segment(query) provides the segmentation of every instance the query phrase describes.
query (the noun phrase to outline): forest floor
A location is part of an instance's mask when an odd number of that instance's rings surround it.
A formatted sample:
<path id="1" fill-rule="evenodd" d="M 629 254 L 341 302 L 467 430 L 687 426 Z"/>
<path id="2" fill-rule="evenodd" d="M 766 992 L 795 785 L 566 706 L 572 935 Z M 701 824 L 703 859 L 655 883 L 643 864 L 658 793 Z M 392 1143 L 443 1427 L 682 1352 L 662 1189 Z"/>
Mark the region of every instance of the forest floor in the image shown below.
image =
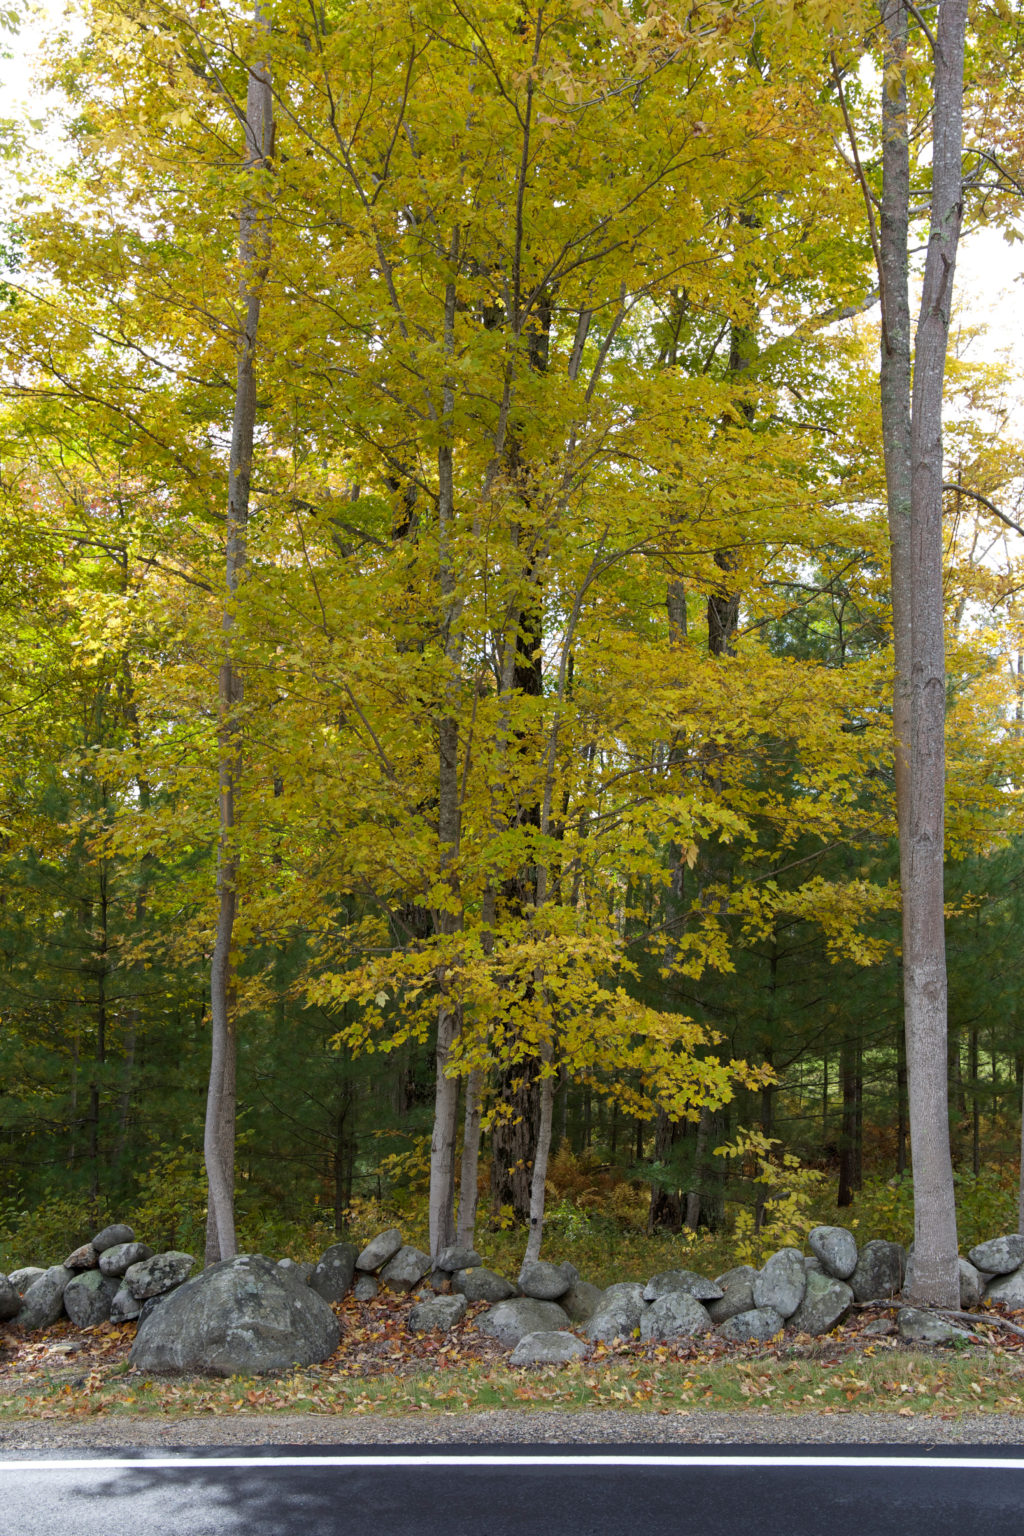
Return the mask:
<path id="1" fill-rule="evenodd" d="M 458 1416 L 513 1409 L 517 1412 L 611 1410 L 671 1417 L 761 1409 L 774 1414 L 925 1416 L 951 1421 L 969 1415 L 1015 1415 L 1024 1411 L 1024 1342 L 979 1318 L 973 1341 L 936 1349 L 907 1348 L 894 1338 L 865 1335 L 866 1325 L 897 1310 L 878 1306 L 857 1311 L 847 1324 L 822 1338 L 784 1336 L 773 1346 L 734 1346 L 712 1337 L 670 1345 L 633 1342 L 595 1347 L 587 1359 L 565 1366 L 512 1369 L 505 1349 L 473 1326 L 479 1304 L 451 1334 L 411 1334 L 406 1325 L 412 1297 L 387 1295 L 365 1305 L 348 1298 L 337 1309 L 343 1327 L 339 1347 L 327 1361 L 280 1378 L 151 1377 L 133 1368 L 128 1357 L 135 1332 L 134 1324 L 79 1330 L 66 1321 L 26 1337 L 7 1327 L 0 1350 L 0 1427 L 24 1420 L 80 1420 L 96 1416 L 165 1420 L 196 1416 Z"/>

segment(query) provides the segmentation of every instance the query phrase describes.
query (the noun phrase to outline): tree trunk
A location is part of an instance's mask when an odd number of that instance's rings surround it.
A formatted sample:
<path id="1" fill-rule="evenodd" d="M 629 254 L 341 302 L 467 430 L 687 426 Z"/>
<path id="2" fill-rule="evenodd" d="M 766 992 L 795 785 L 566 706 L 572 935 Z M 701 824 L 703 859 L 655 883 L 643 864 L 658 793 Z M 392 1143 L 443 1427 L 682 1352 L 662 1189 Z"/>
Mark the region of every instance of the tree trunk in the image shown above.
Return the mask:
<path id="1" fill-rule="evenodd" d="M 531 1182 L 529 1232 L 524 1262 L 539 1259 L 542 1241 L 545 1205 L 547 1168 L 551 1142 L 555 1086 L 556 1080 L 550 1069 L 551 1046 L 545 1050 L 545 1065 L 548 1069 L 540 1082 L 540 1105 L 539 1120 Z"/>
<path id="2" fill-rule="evenodd" d="M 457 861 L 460 842 L 459 759 L 460 742 L 459 722 L 454 708 L 459 688 L 460 645 L 458 604 L 452 544 L 455 518 L 453 447 L 454 385 L 447 370 L 442 383 L 442 436 L 438 448 L 438 567 L 442 606 L 442 628 L 447 668 L 445 712 L 439 723 L 438 752 L 438 831 L 441 872 L 454 896 L 450 907 L 438 913 L 436 924 L 439 935 L 455 934 L 461 927 Z M 442 963 L 437 972 L 439 999 L 436 1050 L 435 1103 L 430 1162 L 429 1222 L 431 1255 L 435 1257 L 455 1240 L 455 1158 L 457 1139 L 459 1080 L 448 1075 L 449 1058 L 461 1026 L 461 1005 L 451 997 L 450 967 Z M 459 230 L 454 228 L 448 253 L 450 274 L 445 292 L 444 351 L 446 370 L 455 350 L 456 273 L 459 251 Z"/>
<path id="3" fill-rule="evenodd" d="M 244 330 L 239 342 L 230 456 L 226 543 L 226 598 L 222 613 L 223 648 L 218 681 L 219 826 L 216 881 L 217 913 L 211 971 L 211 1059 L 204 1138 L 204 1154 L 209 1190 L 206 1243 L 206 1264 L 235 1255 L 234 1185 L 236 1089 L 236 1049 L 232 947 L 240 864 L 237 840 L 237 815 L 243 752 L 241 722 L 242 680 L 233 655 L 234 605 L 247 560 L 247 529 L 256 405 L 255 360 L 263 285 L 269 252 L 269 228 L 252 189 L 243 202 L 239 225 L 239 253 L 242 270 L 242 299 L 245 309 Z M 249 67 L 246 112 L 246 164 L 250 171 L 268 170 L 273 141 L 273 104 L 268 73 L 261 64 Z M 258 29 L 265 32 L 267 24 L 257 5 L 255 17 Z"/>
<path id="4" fill-rule="evenodd" d="M 481 1126 L 481 1102 L 485 1075 L 481 1068 L 473 1068 L 467 1079 L 464 1118 L 462 1159 L 460 1171 L 457 1234 L 456 1240 L 460 1246 L 473 1248 L 475 1241 L 475 1226 L 478 1197 L 478 1175 Z"/>
<path id="5" fill-rule="evenodd" d="M 915 1248 L 911 1300 L 948 1307 L 958 1305 L 959 1283 L 955 1198 L 949 1136 L 946 1056 L 947 1000 L 944 924 L 945 683 L 942 508 L 942 404 L 953 281 L 962 212 L 962 97 L 967 0 L 941 0 L 935 50 L 931 218 L 921 304 L 915 340 L 911 425 L 911 556 L 910 589 L 912 652 L 910 703 L 910 790 L 906 840 L 909 844 L 903 898 L 903 944 L 911 1146 L 915 1202 Z"/>
<path id="6" fill-rule="evenodd" d="M 839 1148 L 839 1175 L 837 1205 L 845 1208 L 853 1203 L 856 1180 L 856 1064 L 854 1043 L 852 1037 L 843 1038 L 840 1057 L 840 1081 L 842 1100 L 842 1115 Z"/>

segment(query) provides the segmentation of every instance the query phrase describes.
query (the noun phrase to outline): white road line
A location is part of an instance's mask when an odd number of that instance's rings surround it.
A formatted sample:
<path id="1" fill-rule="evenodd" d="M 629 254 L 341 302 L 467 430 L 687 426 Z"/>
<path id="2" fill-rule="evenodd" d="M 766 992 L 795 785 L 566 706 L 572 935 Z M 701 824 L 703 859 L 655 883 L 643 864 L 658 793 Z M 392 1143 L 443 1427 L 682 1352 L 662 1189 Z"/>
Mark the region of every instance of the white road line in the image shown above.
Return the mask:
<path id="1" fill-rule="evenodd" d="M 313 1468 L 395 1470 L 472 1468 L 612 1468 L 621 1469 L 633 1467 L 684 1469 L 696 1468 L 780 1470 L 804 1468 L 895 1470 L 1024 1471 L 1024 1458 L 905 1456 L 781 1455 L 607 1455 L 537 1454 L 515 1456 L 495 1454 L 364 1455 L 315 1457 L 302 1455 L 197 1457 L 172 1455 L 78 1459 L 0 1460 L 0 1472 L 37 1472 L 257 1468 Z"/>

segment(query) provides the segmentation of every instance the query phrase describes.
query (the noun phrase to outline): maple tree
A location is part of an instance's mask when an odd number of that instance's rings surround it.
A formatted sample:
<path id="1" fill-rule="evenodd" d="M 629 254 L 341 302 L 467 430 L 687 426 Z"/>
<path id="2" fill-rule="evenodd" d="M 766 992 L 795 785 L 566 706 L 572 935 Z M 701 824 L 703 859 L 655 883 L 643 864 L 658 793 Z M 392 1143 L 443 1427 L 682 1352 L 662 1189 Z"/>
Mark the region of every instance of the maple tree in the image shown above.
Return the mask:
<path id="1" fill-rule="evenodd" d="M 58 710 L 45 723 L 68 773 L 86 746 L 103 795 L 65 820 L 15 805 L 9 856 L 62 845 L 121 891 L 113 975 L 134 996 L 155 974 L 178 973 L 193 1090 L 207 972 L 215 1059 L 208 1083 L 209 1257 L 233 1251 L 235 1041 L 243 1115 L 256 1116 L 262 1070 L 318 1147 L 329 1146 L 338 1221 L 352 1184 L 357 1100 L 388 1101 L 429 1141 L 430 1246 L 473 1240 L 482 1163 L 497 1207 L 511 1206 L 540 1252 L 550 1151 L 577 1104 L 640 1137 L 656 1220 L 715 1220 L 713 1148 L 735 1110 L 772 1134 L 791 1066 L 813 1060 L 842 1062 L 848 1194 L 855 1193 L 856 1083 L 869 1052 L 897 1048 L 832 1000 L 790 1009 L 786 987 L 864 997 L 895 959 L 888 575 L 879 440 L 895 507 L 893 409 L 878 411 L 869 318 L 876 296 L 861 188 L 842 151 L 848 113 L 858 152 L 872 136 L 870 91 L 836 62 L 862 57 L 867 7 L 547 5 L 335 5 L 317 16 L 283 1 L 258 12 L 101 2 L 89 8 L 87 45 L 60 44 L 52 65 L 74 111 L 71 161 L 54 171 L 51 199 L 19 215 L 25 257 L 0 340 L 6 373 L 4 539 L 27 628 L 7 641 L 11 674 L 28 697 L 36 609 L 55 612 L 58 665 L 78 649 L 119 704 L 100 741 L 72 742 Z M 961 603 L 950 716 L 951 854 L 979 859 L 1014 835 L 1005 685 L 981 667 L 980 601 L 1012 649 L 992 570 L 963 541 L 985 510 L 973 502 L 947 560 L 947 629 Z M 954 365 L 962 491 L 991 496 L 1016 473 L 1012 447 L 988 427 L 984 383 Z M 894 400 L 909 389 L 906 236 L 884 286 L 883 387 Z M 886 97 L 882 225 L 889 231 L 898 199 L 899 89 Z M 902 741 L 905 626 L 894 574 L 897 742 Z M 101 1049 L 128 1072 L 131 1007 Z M 31 527 L 96 558 L 41 559 Z M 2 743 L 9 787 L 23 736 L 11 729 Z M 261 1139 L 291 1134 L 260 1111 Z"/>

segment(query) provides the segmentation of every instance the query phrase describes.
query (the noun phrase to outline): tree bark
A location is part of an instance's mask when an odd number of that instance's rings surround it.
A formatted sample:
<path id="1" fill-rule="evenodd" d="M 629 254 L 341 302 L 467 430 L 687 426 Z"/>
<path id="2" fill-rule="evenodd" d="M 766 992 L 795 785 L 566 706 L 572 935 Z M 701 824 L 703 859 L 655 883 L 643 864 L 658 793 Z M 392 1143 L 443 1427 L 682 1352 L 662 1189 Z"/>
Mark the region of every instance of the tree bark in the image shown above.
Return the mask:
<path id="1" fill-rule="evenodd" d="M 529 1232 L 524 1261 L 539 1260 L 543 1233 L 547 1168 L 551 1142 L 555 1085 L 556 1080 L 550 1069 L 552 1051 L 549 1045 L 544 1052 L 545 1075 L 541 1078 L 539 1119 L 530 1191 Z"/>
<path id="2" fill-rule="evenodd" d="M 962 99 L 967 0 L 941 0 L 935 42 L 931 218 L 921 302 L 915 340 L 911 419 L 911 556 L 910 589 L 912 653 L 910 699 L 910 788 L 905 840 L 908 844 L 903 905 L 904 986 L 911 1146 L 915 1199 L 915 1248 L 911 1300 L 934 1305 L 957 1306 L 959 1291 L 955 1199 L 949 1138 L 947 1059 L 947 988 L 944 928 L 945 683 L 942 509 L 942 404 L 953 282 L 962 213 Z"/>
<path id="3" fill-rule="evenodd" d="M 461 1246 L 472 1248 L 475 1243 L 475 1226 L 478 1198 L 478 1179 L 481 1126 L 481 1104 L 484 1082 L 483 1068 L 474 1068 L 467 1077 L 463 1129 L 463 1146 L 460 1170 L 457 1232 L 456 1241 Z"/>
<path id="4" fill-rule="evenodd" d="M 442 385 L 441 438 L 438 447 L 438 566 L 444 647 L 447 669 L 445 711 L 438 725 L 438 831 L 441 873 L 448 883 L 452 898 L 449 907 L 437 914 L 438 935 L 450 935 L 460 931 L 458 859 L 460 836 L 459 764 L 460 732 L 455 706 L 459 687 L 460 645 L 456 583 L 452 545 L 455 517 L 453 444 L 454 429 L 454 385 L 447 371 L 455 347 L 456 285 L 455 276 L 459 253 L 459 230 L 454 229 L 449 250 L 449 276 L 445 292 L 443 344 L 446 370 Z M 435 1103 L 430 1162 L 429 1219 L 430 1247 L 433 1258 L 455 1240 L 455 1156 L 457 1140 L 459 1081 L 448 1074 L 450 1055 L 461 1028 L 461 1007 L 451 994 L 451 966 L 443 961 L 437 971 L 439 999 L 436 1050 Z"/>
<path id="5" fill-rule="evenodd" d="M 232 949 L 240 865 L 237 837 L 238 802 L 243 761 L 243 742 L 239 711 L 243 694 L 241 675 L 233 654 L 236 597 L 247 564 L 247 529 L 256 405 L 255 359 L 262 295 L 269 252 L 269 229 L 254 188 L 243 201 L 239 222 L 239 256 L 242 269 L 243 333 L 239 342 L 230 454 L 225 566 L 226 592 L 222 615 L 222 654 L 218 683 L 219 828 L 216 881 L 217 913 L 211 971 L 211 1059 L 204 1138 L 204 1154 L 208 1183 L 206 1264 L 235 1255 L 234 1186 L 236 1092 L 236 1046 Z M 251 172 L 269 169 L 273 140 L 273 104 L 268 73 L 262 64 L 249 67 L 246 110 L 246 163 Z M 268 25 L 257 4 L 255 15 L 257 31 L 264 34 Z"/>

